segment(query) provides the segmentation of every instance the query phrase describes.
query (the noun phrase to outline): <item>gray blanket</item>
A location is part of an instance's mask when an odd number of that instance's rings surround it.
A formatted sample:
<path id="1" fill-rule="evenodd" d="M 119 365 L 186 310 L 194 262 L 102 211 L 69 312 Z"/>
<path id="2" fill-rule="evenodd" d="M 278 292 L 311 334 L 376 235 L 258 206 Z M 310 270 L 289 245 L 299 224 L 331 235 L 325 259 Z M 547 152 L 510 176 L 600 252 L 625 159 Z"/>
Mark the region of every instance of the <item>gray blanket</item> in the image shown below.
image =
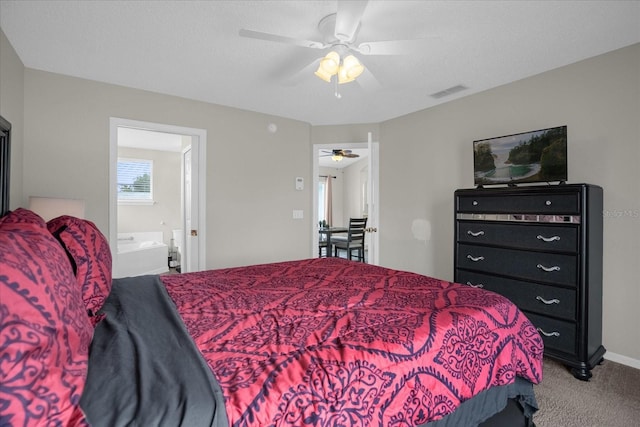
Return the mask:
<path id="1" fill-rule="evenodd" d="M 90 361 L 87 381 L 80 404 L 92 427 L 137 426 L 228 426 L 222 393 L 215 379 L 188 334 L 184 325 L 158 276 L 144 276 L 140 277 L 114 280 L 112 290 L 103 310 L 107 317 L 97 325 L 90 351 Z"/>

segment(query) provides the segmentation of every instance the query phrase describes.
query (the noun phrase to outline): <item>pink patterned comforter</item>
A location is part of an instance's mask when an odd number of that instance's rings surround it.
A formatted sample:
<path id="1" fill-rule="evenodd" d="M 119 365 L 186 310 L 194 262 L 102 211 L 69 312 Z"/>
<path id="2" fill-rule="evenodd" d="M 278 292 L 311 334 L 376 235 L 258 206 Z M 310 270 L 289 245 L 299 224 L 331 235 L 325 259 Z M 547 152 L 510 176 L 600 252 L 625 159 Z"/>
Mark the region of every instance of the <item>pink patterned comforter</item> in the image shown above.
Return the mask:
<path id="1" fill-rule="evenodd" d="M 333 258 L 323 258 L 225 269 L 161 277 L 167 289 L 194 340 L 222 388 L 230 424 L 236 426 L 360 425 L 413 426 L 439 419 L 454 411 L 460 403 L 493 386 L 512 383 L 517 375 L 538 384 L 542 378 L 543 342 L 535 328 L 513 303 L 497 294 L 416 274 Z"/>

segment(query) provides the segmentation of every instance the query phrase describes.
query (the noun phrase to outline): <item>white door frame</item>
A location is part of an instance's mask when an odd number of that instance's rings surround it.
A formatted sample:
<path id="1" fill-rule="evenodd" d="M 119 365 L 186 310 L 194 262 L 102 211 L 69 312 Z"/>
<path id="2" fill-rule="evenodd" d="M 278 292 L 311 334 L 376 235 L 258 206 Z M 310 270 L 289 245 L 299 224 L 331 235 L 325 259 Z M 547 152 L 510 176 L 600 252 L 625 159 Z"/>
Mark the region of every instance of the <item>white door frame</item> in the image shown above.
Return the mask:
<path id="1" fill-rule="evenodd" d="M 206 148 L 207 131 L 202 129 L 184 127 L 112 117 L 110 117 L 110 148 L 109 171 L 109 239 L 113 262 L 113 271 L 116 271 L 117 257 L 117 168 L 118 149 L 117 132 L 118 127 L 125 127 L 151 131 L 170 133 L 190 136 L 193 144 L 198 144 L 198 156 L 193 161 L 197 162 L 197 167 L 193 169 L 198 171 L 197 176 L 192 178 L 198 180 L 198 201 L 196 210 L 199 224 L 198 237 L 197 271 L 204 270 L 206 266 Z"/>
<path id="2" fill-rule="evenodd" d="M 369 168 L 369 176 L 372 181 L 369 181 L 369 189 L 376 194 L 369 194 L 370 206 L 374 211 L 368 215 L 374 219 L 379 218 L 379 204 L 377 202 L 379 171 L 378 173 L 379 161 L 379 149 L 371 150 L 370 143 L 371 142 L 376 149 L 379 143 L 368 141 L 362 142 L 319 144 L 313 144 L 312 179 L 312 225 L 311 229 L 312 235 L 311 243 L 312 241 L 311 256 L 313 257 L 317 256 L 319 236 L 318 229 L 318 197 L 319 175 L 319 151 L 324 149 L 329 150 L 335 149 L 370 149 L 370 159 L 369 164 L 373 166 Z M 379 265 L 379 261 L 378 238 L 377 233 L 369 233 L 369 248 L 373 244 L 372 252 L 373 256 L 368 259 L 369 264 Z M 374 224 L 368 221 L 367 226 L 369 227 L 378 228 L 378 224 Z M 374 199 L 376 203 L 370 203 Z"/>
<path id="3" fill-rule="evenodd" d="M 368 170 L 368 180 L 369 184 L 367 189 L 368 193 L 368 225 L 367 230 L 371 230 L 369 233 L 369 242 L 368 261 L 370 264 L 379 265 L 379 237 L 378 233 L 379 221 L 379 143 L 372 140 L 372 133 L 369 131 L 367 144 L 369 149 Z"/>
<path id="4" fill-rule="evenodd" d="M 199 144 L 194 144 L 193 141 L 190 145 L 184 148 L 181 153 L 181 169 L 182 173 L 181 182 L 181 191 L 182 195 L 181 200 L 182 224 L 183 235 L 182 238 L 182 251 L 180 264 L 182 273 L 199 271 L 199 260 L 196 258 L 199 252 L 198 247 L 200 240 L 198 234 L 199 230 L 198 215 L 193 215 L 192 212 L 197 212 L 198 202 L 198 179 L 194 180 L 193 177 L 198 175 L 197 167 L 199 162 L 193 161 L 194 155 L 197 159 L 198 154 Z M 191 235 L 192 230 L 196 230 L 196 236 Z M 192 254 L 196 254 L 195 258 Z"/>

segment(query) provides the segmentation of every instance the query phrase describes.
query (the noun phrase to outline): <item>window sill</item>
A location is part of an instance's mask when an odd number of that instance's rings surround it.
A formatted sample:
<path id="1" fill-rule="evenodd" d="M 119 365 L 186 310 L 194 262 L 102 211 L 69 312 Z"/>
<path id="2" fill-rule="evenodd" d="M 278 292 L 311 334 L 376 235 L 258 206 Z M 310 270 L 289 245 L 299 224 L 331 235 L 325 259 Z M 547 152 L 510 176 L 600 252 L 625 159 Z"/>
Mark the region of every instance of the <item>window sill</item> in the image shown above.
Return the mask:
<path id="1" fill-rule="evenodd" d="M 152 200 L 118 200 L 118 205 L 136 206 L 150 206 L 156 204 L 156 202 Z"/>

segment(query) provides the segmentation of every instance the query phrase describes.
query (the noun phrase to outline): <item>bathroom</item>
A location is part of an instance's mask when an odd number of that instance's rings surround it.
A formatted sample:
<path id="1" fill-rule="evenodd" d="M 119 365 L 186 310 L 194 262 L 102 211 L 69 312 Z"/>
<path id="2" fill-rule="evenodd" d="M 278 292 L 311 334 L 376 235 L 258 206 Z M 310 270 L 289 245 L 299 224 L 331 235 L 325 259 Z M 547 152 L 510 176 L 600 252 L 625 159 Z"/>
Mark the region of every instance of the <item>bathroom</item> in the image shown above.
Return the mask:
<path id="1" fill-rule="evenodd" d="M 118 131 L 118 164 L 117 247 L 113 274 L 114 278 L 181 271 L 180 264 L 183 237 L 181 192 L 182 172 L 182 148 L 190 144 L 190 137 L 121 127 Z"/>

